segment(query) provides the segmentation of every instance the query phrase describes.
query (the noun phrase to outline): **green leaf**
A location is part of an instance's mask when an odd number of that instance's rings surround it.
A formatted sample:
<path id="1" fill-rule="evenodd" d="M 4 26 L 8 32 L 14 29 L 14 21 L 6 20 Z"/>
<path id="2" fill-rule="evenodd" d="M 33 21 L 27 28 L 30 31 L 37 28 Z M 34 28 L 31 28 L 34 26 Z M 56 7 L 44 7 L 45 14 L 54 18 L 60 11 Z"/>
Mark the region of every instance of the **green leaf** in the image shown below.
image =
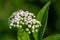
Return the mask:
<path id="1" fill-rule="evenodd" d="M 37 16 L 37 20 L 42 21 L 42 17 L 43 19 L 44 13 L 45 15 L 47 11 L 48 12 L 47 10 L 51 2 L 49 1 L 39 12 Z"/>
<path id="2" fill-rule="evenodd" d="M 29 35 L 29 34 L 22 29 L 18 28 L 18 31 L 17 36 L 18 40 L 30 40 Z"/>
<path id="3" fill-rule="evenodd" d="M 42 39 L 44 32 L 44 31 L 46 27 L 48 16 L 48 14 L 49 6 L 51 2 L 49 1 L 39 12 L 36 19 L 40 21 L 42 25 L 39 29 L 38 27 L 39 31 L 38 33 L 33 33 L 33 35 L 35 39 L 36 40 L 42 40 Z"/>
<path id="4" fill-rule="evenodd" d="M 45 38 L 42 40 L 60 40 L 60 34 L 54 34 L 56 35 L 52 35 Z"/>

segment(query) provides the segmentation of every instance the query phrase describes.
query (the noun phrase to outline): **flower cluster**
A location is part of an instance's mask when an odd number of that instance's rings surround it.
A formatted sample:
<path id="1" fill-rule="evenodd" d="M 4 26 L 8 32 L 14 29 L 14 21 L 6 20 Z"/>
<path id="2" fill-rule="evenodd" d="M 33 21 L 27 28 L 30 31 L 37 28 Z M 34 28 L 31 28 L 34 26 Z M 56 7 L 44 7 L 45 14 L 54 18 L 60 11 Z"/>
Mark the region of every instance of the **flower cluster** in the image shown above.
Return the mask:
<path id="1" fill-rule="evenodd" d="M 23 10 L 19 10 L 19 11 L 13 13 L 13 14 L 9 19 L 9 28 L 11 29 L 13 27 L 23 28 L 24 30 L 25 31 L 29 33 L 30 34 L 32 32 L 38 32 L 38 29 L 40 25 L 41 27 L 41 23 L 37 20 L 36 21 L 36 16 L 34 14 L 27 11 L 24 12 Z"/>

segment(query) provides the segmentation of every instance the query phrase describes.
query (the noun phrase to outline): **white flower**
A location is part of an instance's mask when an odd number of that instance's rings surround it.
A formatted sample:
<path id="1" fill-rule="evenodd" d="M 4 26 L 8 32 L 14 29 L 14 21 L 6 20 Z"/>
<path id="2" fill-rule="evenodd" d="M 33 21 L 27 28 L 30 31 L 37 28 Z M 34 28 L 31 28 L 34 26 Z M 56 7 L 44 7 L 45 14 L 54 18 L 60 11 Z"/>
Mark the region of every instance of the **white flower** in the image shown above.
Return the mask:
<path id="1" fill-rule="evenodd" d="M 32 20 L 33 24 L 36 24 L 36 19 L 34 19 Z"/>
<path id="2" fill-rule="evenodd" d="M 16 26 L 19 27 L 18 23 Z"/>
<path id="3" fill-rule="evenodd" d="M 28 33 L 30 34 L 32 32 L 29 31 Z"/>
<path id="4" fill-rule="evenodd" d="M 38 24 L 42 24 L 38 21 L 37 22 Z"/>
<path id="5" fill-rule="evenodd" d="M 10 26 L 9 28 L 11 29 L 13 27 Z"/>
<path id="6" fill-rule="evenodd" d="M 29 16 L 27 17 L 23 20 L 27 23 L 32 23 L 32 18 Z"/>
<path id="7" fill-rule="evenodd" d="M 32 14 L 33 13 L 29 13 L 30 17 Z"/>
<path id="8" fill-rule="evenodd" d="M 35 29 L 35 26 L 33 24 L 32 29 Z"/>
<path id="9" fill-rule="evenodd" d="M 34 32 L 34 30 L 31 31 Z"/>
<path id="10" fill-rule="evenodd" d="M 21 28 L 22 28 L 22 25 L 18 26 Z"/>
<path id="11" fill-rule="evenodd" d="M 31 15 L 33 16 L 35 14 L 32 13 Z"/>
<path id="12" fill-rule="evenodd" d="M 40 26 L 42 26 L 41 23 Z"/>
<path id="13" fill-rule="evenodd" d="M 23 18 L 19 18 L 22 20 L 23 20 Z"/>
<path id="14" fill-rule="evenodd" d="M 19 24 L 19 21 L 16 23 Z"/>
<path id="15" fill-rule="evenodd" d="M 26 27 L 26 31 L 29 31 L 28 27 L 27 29 Z"/>
<path id="16" fill-rule="evenodd" d="M 24 11 L 22 10 L 20 10 L 18 11 L 20 15 L 23 15 L 24 13 Z"/>
<path id="17" fill-rule="evenodd" d="M 16 13 L 15 18 L 20 18 L 19 14 L 17 14 Z"/>
<path id="18" fill-rule="evenodd" d="M 24 24 L 22 23 L 24 22 L 20 21 L 21 24 Z"/>
<path id="19" fill-rule="evenodd" d="M 13 26 L 13 23 L 10 23 L 10 26 Z"/>
<path id="20" fill-rule="evenodd" d="M 30 16 L 34 16 L 34 14 L 33 13 L 29 13 Z"/>
<path id="21" fill-rule="evenodd" d="M 37 16 L 34 15 L 33 17 L 35 18 Z"/>
<path id="22" fill-rule="evenodd" d="M 12 15 L 13 18 L 14 14 L 15 16 L 17 12 L 14 12 Z"/>
<path id="23" fill-rule="evenodd" d="M 16 19 L 16 20 L 13 21 L 16 22 L 20 21 L 20 19 Z"/>
<path id="24" fill-rule="evenodd" d="M 29 14 L 29 13 L 27 10 L 24 14 L 26 18 Z"/>
<path id="25" fill-rule="evenodd" d="M 38 28 L 42 25 L 41 24 L 38 20 L 35 19 L 36 17 L 34 14 L 27 11 L 24 12 L 23 10 L 19 10 L 19 11 L 13 13 L 13 14 L 9 19 L 9 24 L 10 28 L 9 26 L 10 30 L 13 26 L 14 27 L 25 29 L 23 30 L 27 32 L 30 34 L 32 32 L 38 32 Z"/>
<path id="26" fill-rule="evenodd" d="M 40 25 L 35 25 L 36 28 L 40 27 L 38 26 Z"/>
<path id="27" fill-rule="evenodd" d="M 29 28 L 31 28 L 31 25 L 28 25 Z"/>
<path id="28" fill-rule="evenodd" d="M 12 25 L 15 27 L 17 25 Z"/>

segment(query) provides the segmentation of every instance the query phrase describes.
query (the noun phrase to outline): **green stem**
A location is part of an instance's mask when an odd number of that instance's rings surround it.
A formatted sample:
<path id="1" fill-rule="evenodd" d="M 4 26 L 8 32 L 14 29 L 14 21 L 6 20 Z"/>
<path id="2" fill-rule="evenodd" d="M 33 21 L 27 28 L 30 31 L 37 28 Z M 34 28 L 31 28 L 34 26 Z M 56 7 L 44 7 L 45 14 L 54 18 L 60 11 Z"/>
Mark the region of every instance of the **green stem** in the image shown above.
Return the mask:
<path id="1" fill-rule="evenodd" d="M 17 36 L 18 40 L 30 40 L 29 35 L 29 34 L 22 29 L 18 28 L 18 31 Z"/>

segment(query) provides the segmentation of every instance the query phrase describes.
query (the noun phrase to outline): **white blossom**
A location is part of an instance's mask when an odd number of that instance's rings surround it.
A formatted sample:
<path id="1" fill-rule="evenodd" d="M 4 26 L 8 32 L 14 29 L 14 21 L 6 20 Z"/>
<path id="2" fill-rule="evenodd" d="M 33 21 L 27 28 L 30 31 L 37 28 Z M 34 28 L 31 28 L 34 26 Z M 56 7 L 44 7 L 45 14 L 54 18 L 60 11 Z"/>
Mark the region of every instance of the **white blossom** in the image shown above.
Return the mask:
<path id="1" fill-rule="evenodd" d="M 36 19 L 34 19 L 32 20 L 33 24 L 36 24 Z"/>
<path id="2" fill-rule="evenodd" d="M 28 27 L 27 29 L 26 27 L 26 31 L 29 31 Z"/>
<path id="3" fill-rule="evenodd" d="M 34 26 L 38 28 L 39 26 L 40 25 L 36 25 Z"/>
<path id="4" fill-rule="evenodd" d="M 18 26 L 21 28 L 22 28 L 22 25 Z"/>
<path id="5" fill-rule="evenodd" d="M 19 27 L 18 23 L 16 26 Z"/>
<path id="6" fill-rule="evenodd" d="M 35 26 L 33 24 L 32 29 L 35 29 Z"/>
<path id="7" fill-rule="evenodd" d="M 28 33 L 30 34 L 32 32 L 29 31 Z"/>
<path id="8" fill-rule="evenodd" d="M 24 17 L 24 21 L 27 23 L 31 23 L 32 22 L 32 18 L 29 16 L 25 18 Z"/>
<path id="9" fill-rule="evenodd" d="M 26 18 L 29 14 L 29 13 L 27 10 L 24 14 Z"/>
<path id="10" fill-rule="evenodd" d="M 37 28 L 35 31 L 38 32 Z"/>
<path id="11" fill-rule="evenodd" d="M 31 25 L 28 25 L 29 28 L 31 28 Z"/>
<path id="12" fill-rule="evenodd" d="M 19 12 L 19 15 L 23 15 L 25 12 L 22 10 L 17 11 Z"/>
<path id="13" fill-rule="evenodd" d="M 13 27 L 10 26 L 9 28 L 11 29 Z"/>
<path id="14" fill-rule="evenodd" d="M 22 25 L 18 26 L 21 28 L 22 28 Z"/>
<path id="15" fill-rule="evenodd" d="M 10 23 L 10 26 L 13 26 L 13 23 Z"/>
<path id="16" fill-rule="evenodd" d="M 38 32 L 37 28 L 38 29 L 41 25 L 41 22 L 35 19 L 36 17 L 34 14 L 27 11 L 24 12 L 23 10 L 19 10 L 19 11 L 13 13 L 9 19 L 9 28 L 11 29 L 13 27 L 21 28 L 25 30 L 24 31 L 28 32 L 30 34 L 32 32 Z"/>
<path id="17" fill-rule="evenodd" d="M 32 16 L 35 18 L 37 16 Z"/>
<path id="18" fill-rule="evenodd" d="M 16 23 L 19 24 L 19 21 Z"/>
<path id="19" fill-rule="evenodd" d="M 12 25 L 15 27 L 17 25 Z"/>
<path id="20" fill-rule="evenodd" d="M 34 32 L 34 30 L 31 31 Z"/>

